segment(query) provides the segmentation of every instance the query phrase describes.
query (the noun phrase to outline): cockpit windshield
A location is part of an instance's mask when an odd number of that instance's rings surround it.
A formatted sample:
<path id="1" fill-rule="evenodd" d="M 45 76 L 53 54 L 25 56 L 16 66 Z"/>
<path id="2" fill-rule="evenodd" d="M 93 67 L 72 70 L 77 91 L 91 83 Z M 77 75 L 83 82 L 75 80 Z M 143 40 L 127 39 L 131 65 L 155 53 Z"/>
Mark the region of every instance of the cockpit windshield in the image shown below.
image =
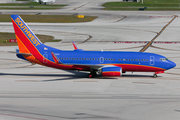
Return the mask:
<path id="1" fill-rule="evenodd" d="M 160 58 L 161 61 L 167 61 L 169 59 L 167 58 Z"/>

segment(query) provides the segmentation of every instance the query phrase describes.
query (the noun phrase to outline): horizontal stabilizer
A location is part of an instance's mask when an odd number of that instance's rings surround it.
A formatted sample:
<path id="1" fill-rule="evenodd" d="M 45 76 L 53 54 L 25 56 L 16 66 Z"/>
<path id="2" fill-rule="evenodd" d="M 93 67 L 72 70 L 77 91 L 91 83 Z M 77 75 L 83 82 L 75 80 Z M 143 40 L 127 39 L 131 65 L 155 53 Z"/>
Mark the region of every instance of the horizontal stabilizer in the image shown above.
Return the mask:
<path id="1" fill-rule="evenodd" d="M 27 53 L 17 53 L 15 54 L 22 55 L 31 56 L 33 54 Z"/>

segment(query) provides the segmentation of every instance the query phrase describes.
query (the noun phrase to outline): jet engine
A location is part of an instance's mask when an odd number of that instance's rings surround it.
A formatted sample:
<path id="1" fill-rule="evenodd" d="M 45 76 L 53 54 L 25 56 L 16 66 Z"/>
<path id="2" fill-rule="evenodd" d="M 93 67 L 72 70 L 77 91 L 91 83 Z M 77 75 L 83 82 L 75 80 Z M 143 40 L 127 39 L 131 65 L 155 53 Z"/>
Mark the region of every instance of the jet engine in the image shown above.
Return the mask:
<path id="1" fill-rule="evenodd" d="M 120 67 L 113 66 L 111 67 L 103 67 L 102 70 L 102 76 L 107 77 L 109 77 L 112 76 L 110 77 L 115 76 L 122 76 L 122 68 Z"/>

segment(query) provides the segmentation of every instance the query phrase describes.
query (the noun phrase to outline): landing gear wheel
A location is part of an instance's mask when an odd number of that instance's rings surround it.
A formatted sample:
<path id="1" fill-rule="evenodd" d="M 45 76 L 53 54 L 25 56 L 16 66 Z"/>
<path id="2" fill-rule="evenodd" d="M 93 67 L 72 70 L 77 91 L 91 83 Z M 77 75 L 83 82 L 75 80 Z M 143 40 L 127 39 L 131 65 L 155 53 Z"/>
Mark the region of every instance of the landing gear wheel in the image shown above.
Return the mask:
<path id="1" fill-rule="evenodd" d="M 91 78 L 93 77 L 92 74 L 89 74 L 88 77 Z"/>
<path id="2" fill-rule="evenodd" d="M 154 74 L 153 77 L 156 78 L 157 78 L 157 74 Z"/>
<path id="3" fill-rule="evenodd" d="M 92 71 L 91 72 L 88 76 L 89 78 L 93 78 L 97 76 L 96 70 L 95 72 L 94 70 Z"/>

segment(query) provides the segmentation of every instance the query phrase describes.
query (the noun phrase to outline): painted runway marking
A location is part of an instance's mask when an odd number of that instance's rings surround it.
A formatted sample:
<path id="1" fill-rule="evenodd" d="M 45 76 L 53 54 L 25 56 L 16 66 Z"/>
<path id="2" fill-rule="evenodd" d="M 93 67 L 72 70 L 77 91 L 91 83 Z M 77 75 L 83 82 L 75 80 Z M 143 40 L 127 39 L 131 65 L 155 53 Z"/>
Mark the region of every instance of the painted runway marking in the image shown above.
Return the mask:
<path id="1" fill-rule="evenodd" d="M 21 118 L 25 118 L 38 120 L 48 120 L 46 119 L 36 118 L 23 116 L 15 115 L 10 114 L 6 114 L 0 113 L 0 115 L 9 116 L 17 117 Z"/>
<path id="2" fill-rule="evenodd" d="M 99 82 L 97 81 L 72 81 L 75 82 Z"/>
<path id="3" fill-rule="evenodd" d="M 154 84 L 156 83 L 152 83 L 142 82 L 134 82 L 132 83 L 144 84 Z"/>
<path id="4" fill-rule="evenodd" d="M 147 44 L 149 42 L 147 41 L 118 41 L 113 43 L 126 44 Z M 160 41 L 156 41 L 158 42 L 153 42 L 153 44 L 180 44 L 180 42 L 172 42 Z"/>
<path id="5" fill-rule="evenodd" d="M 171 24 L 178 16 L 176 15 L 174 15 L 174 17 L 169 23 L 165 25 L 157 35 L 147 44 L 138 52 L 143 52 L 148 49 L 151 44 L 152 46 L 152 44 L 157 37 Z"/>
<path id="6" fill-rule="evenodd" d="M 174 16 L 172 16 L 148 16 L 151 18 L 170 18 Z"/>

